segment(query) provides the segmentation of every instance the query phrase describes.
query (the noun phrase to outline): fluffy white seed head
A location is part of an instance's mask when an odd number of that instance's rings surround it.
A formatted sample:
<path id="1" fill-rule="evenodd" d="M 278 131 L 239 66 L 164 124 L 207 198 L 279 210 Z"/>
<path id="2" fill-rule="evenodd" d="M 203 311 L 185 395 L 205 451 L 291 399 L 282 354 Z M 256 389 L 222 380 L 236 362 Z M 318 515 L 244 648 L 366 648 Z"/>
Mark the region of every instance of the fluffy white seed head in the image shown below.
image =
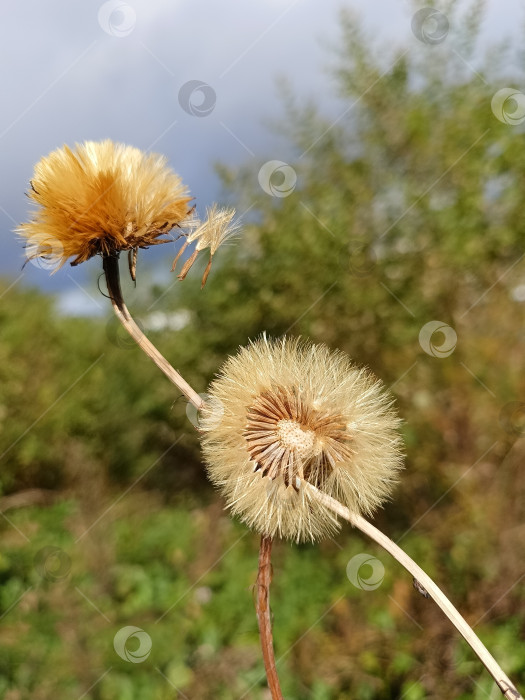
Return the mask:
<path id="1" fill-rule="evenodd" d="M 389 497 L 402 464 L 401 442 L 398 430 L 400 421 L 392 407 L 392 400 L 381 383 L 366 369 L 355 367 L 344 353 L 330 351 L 326 346 L 290 339 L 270 341 L 263 337 L 228 359 L 209 391 L 210 399 L 201 413 L 202 445 L 209 475 L 213 483 L 219 487 L 233 513 L 262 534 L 289 538 L 296 541 L 317 540 L 334 533 L 340 527 L 333 513 L 313 498 L 302 482 L 309 482 L 325 493 L 337 499 L 353 512 L 369 514 Z"/>

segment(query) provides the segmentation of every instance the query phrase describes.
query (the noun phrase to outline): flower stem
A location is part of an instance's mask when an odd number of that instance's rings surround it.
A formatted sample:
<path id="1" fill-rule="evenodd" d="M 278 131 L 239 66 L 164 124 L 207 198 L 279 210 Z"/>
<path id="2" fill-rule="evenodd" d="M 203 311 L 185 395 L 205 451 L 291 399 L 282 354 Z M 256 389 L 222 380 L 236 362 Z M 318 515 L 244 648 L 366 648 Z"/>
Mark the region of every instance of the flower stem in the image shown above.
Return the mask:
<path id="1" fill-rule="evenodd" d="M 256 609 L 261 641 L 264 662 L 268 684 L 273 700 L 283 700 L 283 698 L 276 667 L 274 654 L 270 608 L 270 585 L 272 576 L 271 561 L 272 537 L 262 536 L 260 546 L 258 573 L 257 582 Z"/>
<path id="2" fill-rule="evenodd" d="M 493 678 L 504 697 L 510 700 L 523 700 L 522 696 L 468 624 L 437 585 L 402 549 L 383 533 L 362 517 L 352 513 L 338 501 L 323 493 L 304 480 L 302 483 L 318 501 L 346 520 L 366 534 L 388 552 L 406 569 L 414 576 L 416 580 L 434 600 L 470 646 Z"/>
<path id="3" fill-rule="evenodd" d="M 204 401 L 172 366 L 149 340 L 132 318 L 124 302 L 121 290 L 118 258 L 118 254 L 111 254 L 103 257 L 103 268 L 109 294 L 115 314 L 123 326 L 139 346 L 165 374 L 171 382 L 176 385 L 197 410 L 203 407 Z"/>

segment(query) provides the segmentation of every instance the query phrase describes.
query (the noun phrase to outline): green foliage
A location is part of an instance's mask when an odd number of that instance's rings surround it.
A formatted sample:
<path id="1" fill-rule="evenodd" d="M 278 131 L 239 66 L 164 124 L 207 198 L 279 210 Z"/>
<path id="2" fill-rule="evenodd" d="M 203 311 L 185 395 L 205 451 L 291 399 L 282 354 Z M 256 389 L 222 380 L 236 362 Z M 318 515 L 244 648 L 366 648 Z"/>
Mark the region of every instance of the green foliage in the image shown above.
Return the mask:
<path id="1" fill-rule="evenodd" d="M 180 331 L 150 332 L 150 338 L 200 392 L 230 352 L 259 333 L 304 335 L 342 349 L 390 383 L 404 421 L 408 465 L 394 500 L 376 520 L 442 585 L 516 683 L 525 685 L 523 579 L 525 498 L 523 426 L 507 412 L 508 403 L 524 401 L 523 347 L 524 308 L 513 292 L 523 281 L 525 154 L 522 127 L 500 123 L 489 107 L 495 91 L 516 82 L 502 70 L 504 53 L 492 51 L 484 60 L 474 48 L 479 26 L 478 2 L 462 16 L 450 4 L 450 33 L 440 45 L 411 44 L 388 54 L 365 36 L 352 15 L 341 15 L 342 38 L 331 73 L 341 101 L 341 119 L 332 121 L 313 105 L 297 106 L 288 91 L 283 131 L 298 180 L 293 194 L 274 199 L 260 189 L 253 162 L 236 172 L 221 169 L 229 195 L 251 219 L 237 244 L 218 252 L 206 289 L 198 291 L 198 269 L 173 293 L 154 286 L 133 304 L 135 312 L 190 310 L 191 322 Z M 92 700 L 267 697 L 251 596 L 256 573 L 257 539 L 223 513 L 204 477 L 195 432 L 174 389 L 139 350 L 126 343 L 112 321 L 57 318 L 49 298 L 6 284 L 0 291 L 0 421 L 2 552 L 0 559 L 0 698 L 86 698 Z M 279 670 L 287 699 L 483 698 L 491 692 L 492 681 L 432 603 L 417 595 L 404 572 L 368 542 L 346 528 L 336 540 L 317 547 L 275 546 L 272 599 Z M 137 665 L 119 658 L 112 647 L 115 633 L 127 624 L 143 628 L 152 637 L 152 655 Z M 348 560 L 364 551 L 381 560 L 386 575 L 379 589 L 367 592 L 352 586 L 345 573 Z M 455 328 L 458 346 L 447 358 L 425 352 L 418 338 L 422 327 L 434 319 Z M 64 577 L 43 576 L 37 554 L 47 547 L 59 547 L 71 563 Z M 26 506 L 13 500 L 19 491 L 28 496 Z"/>

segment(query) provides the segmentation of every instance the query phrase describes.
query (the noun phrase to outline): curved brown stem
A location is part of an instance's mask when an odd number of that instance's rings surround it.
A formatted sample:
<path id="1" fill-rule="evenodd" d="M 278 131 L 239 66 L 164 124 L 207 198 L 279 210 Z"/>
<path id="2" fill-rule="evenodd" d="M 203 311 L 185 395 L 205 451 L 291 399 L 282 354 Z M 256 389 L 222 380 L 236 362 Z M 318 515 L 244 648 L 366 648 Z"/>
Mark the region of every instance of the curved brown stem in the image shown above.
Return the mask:
<path id="1" fill-rule="evenodd" d="M 344 506 L 336 500 L 321 492 L 316 487 L 303 480 L 302 485 L 306 487 L 312 496 L 324 505 L 362 531 L 388 552 L 407 570 L 413 575 L 416 581 L 441 609 L 463 637 L 481 661 L 493 678 L 504 697 L 510 700 L 523 700 L 522 696 L 486 648 L 470 626 L 441 590 L 419 565 L 408 556 L 402 549 L 383 533 L 362 517 L 352 513 Z"/>
<path id="2" fill-rule="evenodd" d="M 257 582 L 256 609 L 262 648 L 264 662 L 268 684 L 272 695 L 272 700 L 283 700 L 275 662 L 270 607 L 270 587 L 272 575 L 271 564 L 271 557 L 272 541 L 271 537 L 262 536 L 260 545 L 259 562 Z"/>
<path id="3" fill-rule="evenodd" d="M 198 410 L 203 407 L 204 401 L 172 366 L 149 340 L 132 318 L 123 300 L 120 284 L 119 266 L 117 253 L 103 257 L 103 266 L 108 290 L 115 314 L 123 326 L 143 351 L 147 354 L 172 382 Z"/>

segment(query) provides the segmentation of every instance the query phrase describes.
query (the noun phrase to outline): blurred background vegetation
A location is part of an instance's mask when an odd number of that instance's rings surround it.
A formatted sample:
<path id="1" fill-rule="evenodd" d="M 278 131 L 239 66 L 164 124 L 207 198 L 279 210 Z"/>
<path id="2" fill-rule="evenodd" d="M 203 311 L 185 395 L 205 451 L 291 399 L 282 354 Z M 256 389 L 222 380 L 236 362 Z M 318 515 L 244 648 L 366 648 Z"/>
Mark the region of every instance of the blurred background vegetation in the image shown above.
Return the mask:
<path id="1" fill-rule="evenodd" d="M 250 221 L 237 243 L 219 252 L 206 289 L 199 291 L 199 270 L 170 288 L 138 282 L 132 305 L 151 339 L 199 392 L 230 353 L 258 333 L 303 335 L 342 349 L 390 384 L 403 419 L 407 454 L 406 469 L 394 499 L 374 520 L 438 581 L 518 686 L 525 687 L 525 440 L 523 349 L 525 304 L 524 240 L 525 145 L 523 128 L 498 121 L 490 106 L 498 89 L 523 84 L 523 73 L 510 72 L 512 47 L 499 47 L 482 56 L 476 48 L 482 6 L 476 3 L 459 17 L 452 4 L 446 12 L 451 26 L 445 42 L 392 48 L 389 56 L 359 29 L 359 20 L 344 12 L 330 73 L 345 108 L 336 124 L 325 118 L 321 106 L 296 104 L 292 89 L 282 87 L 287 116 L 280 126 L 297 178 L 296 190 L 287 197 L 269 197 L 259 186 L 253 162 L 235 172 L 221 168 L 226 196 Z M 252 597 L 259 538 L 231 519 L 204 477 L 195 430 L 186 416 L 185 402 L 108 314 L 106 318 L 64 318 L 56 313 L 53 299 L 3 280 L 0 292 L 0 487 L 0 696 L 7 700 L 46 699 L 130 700 L 267 698 Z M 276 650 L 285 696 L 289 699 L 499 698 L 488 675 L 435 606 L 414 592 L 409 575 L 361 535 L 344 526 L 338 537 L 315 546 L 275 545 L 272 597 Z M 115 632 L 128 624 L 142 628 L 152 637 L 152 653 L 142 664 L 121 660 L 112 648 Z M 362 551 L 377 557 L 385 566 L 385 581 L 374 591 L 356 589 L 345 576 L 348 560 Z M 453 327 L 458 337 L 454 353 L 439 357 L 440 333 L 431 337 L 438 357 L 419 343 L 420 328 L 434 319 Z"/>

